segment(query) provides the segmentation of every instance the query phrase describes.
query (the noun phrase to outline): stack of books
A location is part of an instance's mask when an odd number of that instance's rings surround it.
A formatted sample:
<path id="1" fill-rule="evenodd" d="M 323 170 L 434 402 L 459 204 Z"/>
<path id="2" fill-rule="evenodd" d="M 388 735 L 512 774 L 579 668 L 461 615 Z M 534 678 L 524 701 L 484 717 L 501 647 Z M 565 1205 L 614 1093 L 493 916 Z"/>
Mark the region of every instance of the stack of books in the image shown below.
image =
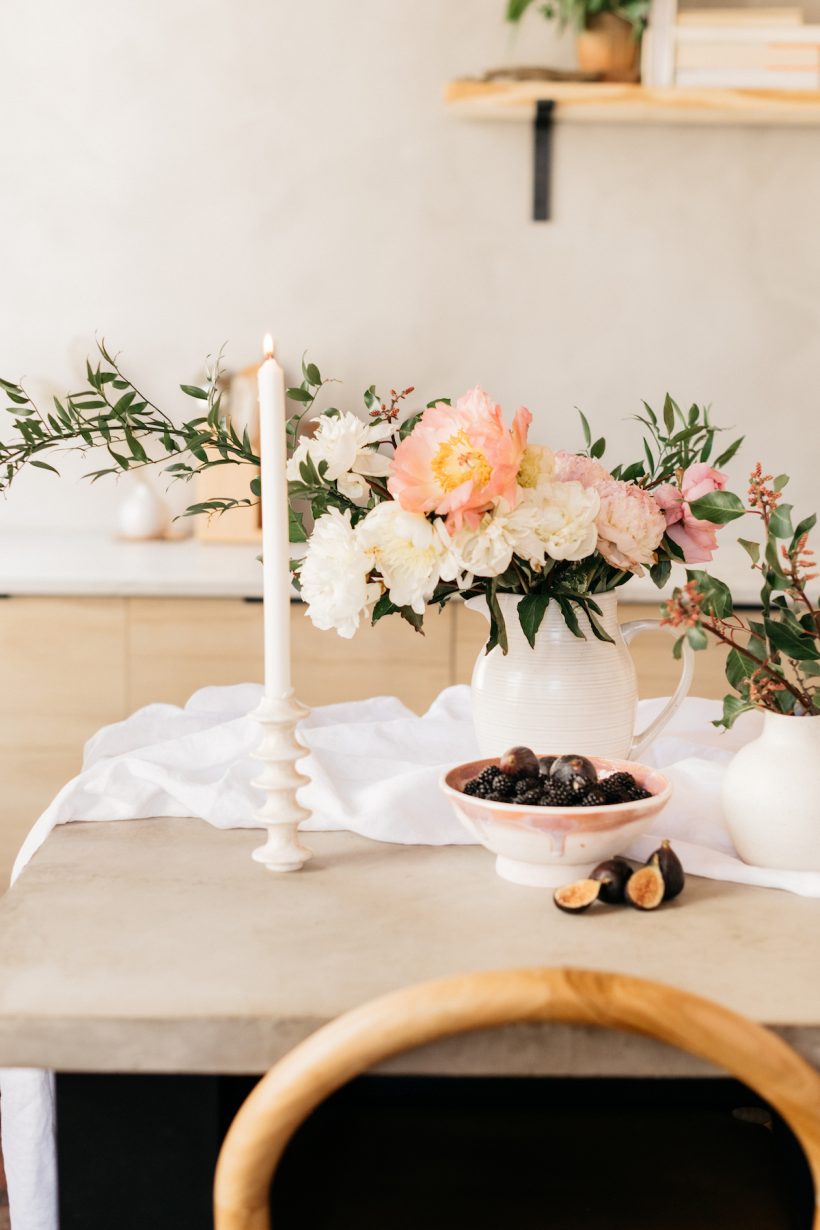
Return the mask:
<path id="1" fill-rule="evenodd" d="M 653 0 L 645 44 L 642 50 L 642 79 L 645 85 L 699 88 L 722 88 L 788 90 L 815 90 L 820 88 L 820 25 L 804 24 L 802 10 L 795 8 L 695 8 L 676 11 L 676 0 Z"/>

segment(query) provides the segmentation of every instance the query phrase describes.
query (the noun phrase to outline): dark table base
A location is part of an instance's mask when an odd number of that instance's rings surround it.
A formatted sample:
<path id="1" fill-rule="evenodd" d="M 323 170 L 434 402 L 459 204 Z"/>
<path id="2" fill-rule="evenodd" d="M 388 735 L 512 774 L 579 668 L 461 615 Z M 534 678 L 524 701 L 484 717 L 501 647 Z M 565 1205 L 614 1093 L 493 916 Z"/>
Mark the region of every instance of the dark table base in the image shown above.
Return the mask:
<path id="1" fill-rule="evenodd" d="M 450 1079 L 364 1077 L 331 1098 L 300 1130 L 284 1157 L 272 1194 L 275 1230 L 481 1230 L 511 1226 L 518 1230 L 692 1230 L 736 1230 L 800 1230 L 811 1225 L 813 1192 L 805 1163 L 788 1130 L 742 1087 L 730 1080 L 681 1081 Z M 211 1187 L 217 1152 L 231 1119 L 256 1080 L 250 1077 L 70 1075 L 57 1076 L 60 1230 L 210 1230 Z"/>

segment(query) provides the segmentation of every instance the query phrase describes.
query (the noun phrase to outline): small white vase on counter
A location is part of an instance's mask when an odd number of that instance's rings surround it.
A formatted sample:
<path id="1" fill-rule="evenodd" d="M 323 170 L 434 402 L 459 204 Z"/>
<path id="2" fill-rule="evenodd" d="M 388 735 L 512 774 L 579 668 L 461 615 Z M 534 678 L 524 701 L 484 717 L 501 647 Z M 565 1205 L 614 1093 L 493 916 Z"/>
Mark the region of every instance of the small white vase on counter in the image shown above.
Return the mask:
<path id="1" fill-rule="evenodd" d="M 815 871 L 820 871 L 820 716 L 792 716 L 765 711 L 761 734 L 738 751 L 727 769 L 722 788 L 722 800 L 725 819 L 738 854 L 745 862 L 763 867 Z"/>
<path id="2" fill-rule="evenodd" d="M 129 474 L 127 478 L 128 488 L 117 509 L 117 531 L 120 538 L 133 541 L 143 541 L 163 538 L 168 530 L 170 519 L 168 506 L 155 489 L 141 475 Z"/>
<path id="3" fill-rule="evenodd" d="M 618 624 L 616 594 L 594 595 L 603 614 L 598 619 L 615 643 L 597 640 L 582 609 L 574 607 L 585 639 L 578 638 L 568 629 L 557 603 L 550 603 L 531 649 L 521 628 L 517 611 L 520 595 L 498 595 L 506 625 L 509 649 L 505 656 L 498 645 L 488 654 L 481 650 L 472 675 L 472 706 L 478 744 L 483 756 L 496 756 L 514 745 L 529 745 L 538 755 L 574 752 L 635 761 L 671 718 L 690 689 L 693 669 L 693 653 L 684 642 L 681 675 L 676 691 L 654 722 L 636 736 L 637 680 L 627 643 L 640 631 L 661 628 L 660 621 L 645 619 Z M 472 600 L 466 605 L 489 615 L 484 597 Z M 677 637 L 677 631 L 662 629 Z"/>

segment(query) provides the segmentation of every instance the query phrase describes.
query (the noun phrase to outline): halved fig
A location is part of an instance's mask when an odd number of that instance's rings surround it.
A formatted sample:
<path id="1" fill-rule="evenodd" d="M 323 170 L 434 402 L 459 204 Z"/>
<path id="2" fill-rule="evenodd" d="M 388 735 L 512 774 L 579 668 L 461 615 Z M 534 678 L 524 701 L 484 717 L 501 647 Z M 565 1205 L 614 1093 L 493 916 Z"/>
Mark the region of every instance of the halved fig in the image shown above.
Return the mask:
<path id="1" fill-rule="evenodd" d="M 650 863 L 634 872 L 626 883 L 626 900 L 636 908 L 642 910 L 654 910 L 663 902 L 666 888 L 662 874 L 657 866 Z"/>
<path id="2" fill-rule="evenodd" d="M 589 878 L 570 883 L 555 890 L 554 900 L 558 908 L 566 912 L 581 912 L 587 909 L 599 896 L 602 886 L 600 881 Z"/>
<path id="3" fill-rule="evenodd" d="M 650 856 L 649 863 L 657 867 L 660 871 L 665 883 L 665 900 L 672 900 L 681 893 L 685 884 L 685 875 L 681 862 L 673 850 L 668 840 L 664 840 L 659 848 Z"/>
<path id="4" fill-rule="evenodd" d="M 622 904 L 625 900 L 626 885 L 633 873 L 633 867 L 621 856 L 616 856 L 601 863 L 590 872 L 589 878 L 600 882 L 601 886 L 599 896 L 600 900 L 608 904 Z"/>

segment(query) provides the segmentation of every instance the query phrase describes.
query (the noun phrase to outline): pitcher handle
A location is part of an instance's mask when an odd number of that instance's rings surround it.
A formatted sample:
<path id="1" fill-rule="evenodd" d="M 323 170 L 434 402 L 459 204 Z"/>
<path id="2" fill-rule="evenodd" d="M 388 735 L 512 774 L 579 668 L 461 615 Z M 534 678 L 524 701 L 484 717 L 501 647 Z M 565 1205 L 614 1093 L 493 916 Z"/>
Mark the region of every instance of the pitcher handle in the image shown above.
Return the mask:
<path id="1" fill-rule="evenodd" d="M 694 654 L 685 637 L 682 644 L 681 674 L 675 691 L 664 708 L 652 723 L 643 731 L 635 735 L 630 748 L 629 759 L 636 760 L 669 722 L 688 693 L 692 682 L 694 667 Z M 680 634 L 679 630 L 661 624 L 661 620 L 647 619 L 640 619 L 627 622 L 620 628 L 625 641 L 628 645 L 635 635 L 643 631 L 659 629 L 677 638 Z"/>

